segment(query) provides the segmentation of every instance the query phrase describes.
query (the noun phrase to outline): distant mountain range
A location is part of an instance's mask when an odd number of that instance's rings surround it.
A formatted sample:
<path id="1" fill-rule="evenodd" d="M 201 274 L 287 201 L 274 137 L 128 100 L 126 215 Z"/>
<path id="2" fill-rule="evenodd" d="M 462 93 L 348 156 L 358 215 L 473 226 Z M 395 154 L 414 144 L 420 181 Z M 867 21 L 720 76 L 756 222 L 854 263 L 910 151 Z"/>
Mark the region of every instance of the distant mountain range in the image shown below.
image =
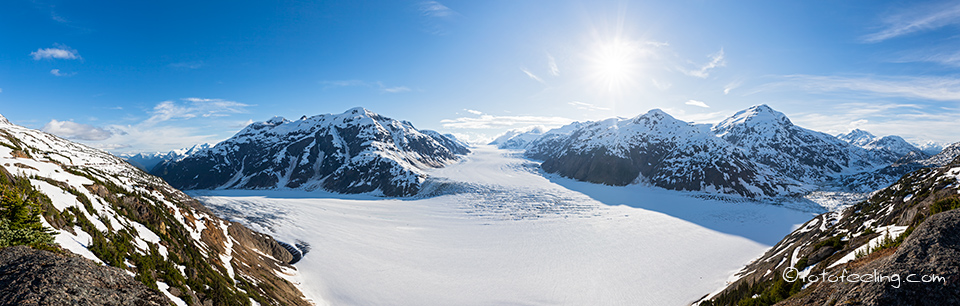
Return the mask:
<path id="1" fill-rule="evenodd" d="M 543 171 L 580 180 L 613 185 L 623 185 L 641 182 L 668 189 L 739 195 L 749 197 L 772 197 L 800 195 L 813 190 L 826 188 L 836 190 L 863 191 L 875 190 L 895 181 L 901 176 L 926 165 L 937 164 L 926 160 L 930 155 L 897 136 L 878 137 L 861 130 L 834 136 L 796 126 L 783 114 L 765 105 L 757 105 L 741 111 L 715 125 L 686 123 L 657 109 L 631 119 L 615 118 L 594 122 L 576 123 L 549 131 L 538 129 L 511 131 L 491 143 L 503 148 L 525 149 L 528 157 L 542 161 Z"/>
<path id="2" fill-rule="evenodd" d="M 205 143 L 195 145 L 188 148 L 181 149 L 170 151 L 165 153 L 161 152 L 130 154 L 123 154 L 119 156 L 124 159 L 132 165 L 145 171 L 149 172 L 158 165 L 168 162 L 177 162 L 199 151 L 212 147 L 213 144 Z"/>
<path id="3" fill-rule="evenodd" d="M 425 169 L 440 167 L 456 161 L 458 156 L 470 152 L 462 143 L 433 131 L 420 131 L 408 122 L 385 117 L 363 108 L 355 108 L 340 114 L 330 114 L 305 117 L 292 121 L 279 117 L 249 125 L 232 137 L 209 148 L 199 150 L 179 160 L 174 159 L 158 165 L 150 172 L 163 178 L 179 189 L 293 189 L 312 190 L 321 189 L 344 193 L 378 193 L 387 196 L 404 196 L 416 194 L 426 177 Z"/>

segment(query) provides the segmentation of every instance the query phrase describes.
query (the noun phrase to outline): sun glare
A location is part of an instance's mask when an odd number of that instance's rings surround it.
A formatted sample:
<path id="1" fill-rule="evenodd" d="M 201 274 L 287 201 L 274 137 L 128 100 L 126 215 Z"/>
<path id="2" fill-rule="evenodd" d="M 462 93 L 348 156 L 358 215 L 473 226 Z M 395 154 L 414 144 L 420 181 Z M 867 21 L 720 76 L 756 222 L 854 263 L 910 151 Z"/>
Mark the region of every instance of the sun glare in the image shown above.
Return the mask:
<path id="1" fill-rule="evenodd" d="M 632 83 L 638 68 L 637 59 L 638 48 L 633 44 L 619 39 L 617 39 L 604 43 L 602 43 L 597 46 L 591 59 L 594 77 L 600 87 L 607 91 L 616 92 L 620 92 L 627 86 Z"/>

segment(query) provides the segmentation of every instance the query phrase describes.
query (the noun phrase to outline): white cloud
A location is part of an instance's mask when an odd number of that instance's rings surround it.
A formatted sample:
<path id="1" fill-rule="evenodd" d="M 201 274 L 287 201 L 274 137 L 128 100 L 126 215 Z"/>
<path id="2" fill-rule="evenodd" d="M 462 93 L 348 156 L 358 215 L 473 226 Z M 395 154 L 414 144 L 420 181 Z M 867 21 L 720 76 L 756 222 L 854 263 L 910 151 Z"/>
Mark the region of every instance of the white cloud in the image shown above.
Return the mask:
<path id="1" fill-rule="evenodd" d="M 953 2 L 948 2 L 935 5 L 923 6 L 901 11 L 900 13 L 886 17 L 883 23 L 886 25 L 880 31 L 866 35 L 861 38 L 865 43 L 875 43 L 901 36 L 919 32 L 933 30 L 951 25 L 960 24 L 960 4 Z"/>
<path id="2" fill-rule="evenodd" d="M 30 53 L 34 60 L 49 59 L 79 59 L 81 58 L 76 51 L 64 46 L 60 46 L 57 48 L 42 48 Z"/>
<path id="3" fill-rule="evenodd" d="M 184 69 L 198 69 L 204 66 L 204 62 L 200 61 L 193 61 L 191 62 L 181 62 L 173 63 L 169 64 L 169 67 L 173 68 Z"/>
<path id="4" fill-rule="evenodd" d="M 768 87 L 802 88 L 811 91 L 831 92 L 840 91 L 849 91 L 865 93 L 876 96 L 897 97 L 943 101 L 960 101 L 960 78 L 946 77 L 892 77 L 858 76 L 849 77 L 845 76 L 827 76 L 794 75 L 784 77 L 788 80 L 783 82 L 768 84 Z"/>
<path id="5" fill-rule="evenodd" d="M 908 104 L 886 103 L 841 103 L 820 108 L 813 112 L 793 114 L 789 118 L 797 125 L 831 134 L 845 133 L 854 128 L 862 129 L 877 135 L 897 135 L 915 143 L 922 143 L 929 141 L 952 143 L 960 141 L 960 120 L 956 120 L 960 115 L 960 110 L 939 107 Z M 918 127 L 920 122 L 922 122 L 922 129 Z M 852 117 L 857 120 L 851 121 Z"/>
<path id="6" fill-rule="evenodd" d="M 61 69 L 52 69 L 50 72 L 52 75 L 60 77 L 67 77 L 72 76 L 76 74 L 75 72 L 69 73 L 64 73 L 59 70 Z"/>
<path id="7" fill-rule="evenodd" d="M 528 77 L 542 84 L 546 84 L 542 79 L 525 68 L 524 67 L 520 67 L 521 71 L 525 73 Z"/>
<path id="8" fill-rule="evenodd" d="M 479 111 L 470 109 L 465 109 L 465 111 L 467 111 L 469 113 L 476 115 L 482 115 L 483 113 Z"/>
<path id="9" fill-rule="evenodd" d="M 723 92 L 725 95 L 730 93 L 732 90 L 737 88 L 742 85 L 742 82 L 740 81 L 736 81 L 731 83 L 730 83 L 725 86 Z"/>
<path id="10" fill-rule="evenodd" d="M 77 123 L 70 121 L 64 121 L 50 120 L 42 129 L 43 131 L 63 137 L 73 139 L 95 141 L 104 140 L 112 136 L 112 132 L 99 127 L 97 127 L 90 125 Z"/>
<path id="11" fill-rule="evenodd" d="M 692 99 L 684 103 L 687 105 L 695 106 L 705 108 L 709 108 L 711 107 L 704 102 L 696 100 L 692 100 Z"/>
<path id="12" fill-rule="evenodd" d="M 644 44 L 659 48 L 666 47 L 670 46 L 669 45 L 669 43 L 665 42 L 649 41 L 645 41 Z"/>
<path id="13" fill-rule="evenodd" d="M 701 78 L 708 78 L 710 70 L 720 67 L 724 67 L 726 64 L 724 56 L 724 50 L 721 48 L 718 52 L 710 55 L 711 61 L 708 63 L 695 70 L 682 70 L 685 74 L 696 77 Z"/>
<path id="14" fill-rule="evenodd" d="M 408 87 L 404 86 L 395 86 L 389 87 L 385 85 L 380 81 L 374 82 L 368 82 L 360 80 L 338 80 L 336 81 L 322 81 L 319 83 L 324 85 L 324 89 L 328 89 L 342 87 L 361 87 L 378 88 L 380 91 L 388 93 L 396 93 L 409 92 L 413 90 Z"/>
<path id="15" fill-rule="evenodd" d="M 568 118 L 558 117 L 528 116 L 504 116 L 482 115 L 477 118 L 464 117 L 452 119 L 444 119 L 440 121 L 443 127 L 457 129 L 497 129 L 510 128 L 518 126 L 540 125 L 547 126 L 561 126 L 574 121 Z"/>
<path id="16" fill-rule="evenodd" d="M 151 126 L 161 122 L 177 119 L 190 119 L 198 116 L 203 117 L 220 117 L 238 113 L 245 113 L 246 109 L 249 105 L 237 102 L 220 99 L 192 98 L 180 99 L 188 103 L 179 103 L 172 101 L 164 101 L 157 104 L 151 112 L 152 116 L 143 122 L 144 125 Z"/>
<path id="17" fill-rule="evenodd" d="M 448 17 L 452 16 L 456 14 L 456 12 L 444 5 L 438 2 L 434 1 L 426 1 L 420 3 L 419 11 L 423 16 L 436 17 Z"/>
<path id="18" fill-rule="evenodd" d="M 442 4 L 436 1 L 425 1 L 419 3 L 417 8 L 423 18 L 421 19 L 424 26 L 424 30 L 429 33 L 435 35 L 444 35 L 448 34 L 447 25 L 455 17 L 459 15 L 457 12 Z"/>
<path id="19" fill-rule="evenodd" d="M 577 101 L 572 101 L 567 104 L 577 107 L 579 109 L 593 111 L 598 110 L 605 111 L 612 110 L 609 108 L 601 107 L 588 103 Z"/>
<path id="20" fill-rule="evenodd" d="M 673 86 L 672 85 L 671 83 L 667 82 L 658 81 L 657 79 L 651 79 L 651 81 L 655 87 L 656 87 L 661 90 L 666 90 Z"/>
<path id="21" fill-rule="evenodd" d="M 548 54 L 547 55 L 548 61 L 548 65 L 550 69 L 550 73 L 554 76 L 559 76 L 560 72 L 557 64 L 555 59 L 552 55 Z"/>

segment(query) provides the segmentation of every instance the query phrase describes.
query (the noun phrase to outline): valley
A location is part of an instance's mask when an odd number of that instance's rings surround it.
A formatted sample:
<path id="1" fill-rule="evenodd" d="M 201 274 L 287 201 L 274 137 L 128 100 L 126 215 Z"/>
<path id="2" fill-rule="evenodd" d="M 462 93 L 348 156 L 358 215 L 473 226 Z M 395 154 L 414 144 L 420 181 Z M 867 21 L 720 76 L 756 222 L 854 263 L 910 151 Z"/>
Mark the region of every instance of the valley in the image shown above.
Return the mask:
<path id="1" fill-rule="evenodd" d="M 815 214 L 770 203 L 708 199 L 694 194 L 638 185 L 618 187 L 581 182 L 540 171 L 536 163 L 519 157 L 519 152 L 478 145 L 458 163 L 428 171 L 429 176 L 419 196 L 396 198 L 289 190 L 197 190 L 187 192 L 222 217 L 239 222 L 288 243 L 305 242 L 312 248 L 295 267 L 299 270 L 299 288 L 318 304 L 343 305 L 566 305 L 603 304 L 685 305 L 724 286 L 728 277 Z"/>

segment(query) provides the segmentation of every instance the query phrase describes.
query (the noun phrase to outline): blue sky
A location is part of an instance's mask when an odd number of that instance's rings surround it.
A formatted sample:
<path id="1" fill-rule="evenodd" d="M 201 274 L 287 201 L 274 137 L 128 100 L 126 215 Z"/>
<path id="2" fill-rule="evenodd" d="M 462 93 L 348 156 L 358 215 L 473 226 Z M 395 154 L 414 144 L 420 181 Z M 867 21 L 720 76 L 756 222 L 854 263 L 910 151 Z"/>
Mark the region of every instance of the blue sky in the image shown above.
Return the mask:
<path id="1" fill-rule="evenodd" d="M 44 130 L 116 153 L 167 150 L 226 139 L 252 120 L 263 121 L 277 115 L 289 118 L 339 112 L 358 106 L 429 129 L 453 133 L 469 139 L 489 138 L 508 129 L 537 124 L 555 126 L 574 121 L 636 116 L 656 107 L 687 121 L 715 122 L 753 104 L 767 103 L 801 126 L 834 134 L 860 128 L 881 135 L 897 134 L 915 142 L 960 142 L 960 30 L 960 3 L 939 1 L 452 1 L 200 1 L 121 1 L 13 0 L 0 2 L 0 113 L 15 123 Z"/>

